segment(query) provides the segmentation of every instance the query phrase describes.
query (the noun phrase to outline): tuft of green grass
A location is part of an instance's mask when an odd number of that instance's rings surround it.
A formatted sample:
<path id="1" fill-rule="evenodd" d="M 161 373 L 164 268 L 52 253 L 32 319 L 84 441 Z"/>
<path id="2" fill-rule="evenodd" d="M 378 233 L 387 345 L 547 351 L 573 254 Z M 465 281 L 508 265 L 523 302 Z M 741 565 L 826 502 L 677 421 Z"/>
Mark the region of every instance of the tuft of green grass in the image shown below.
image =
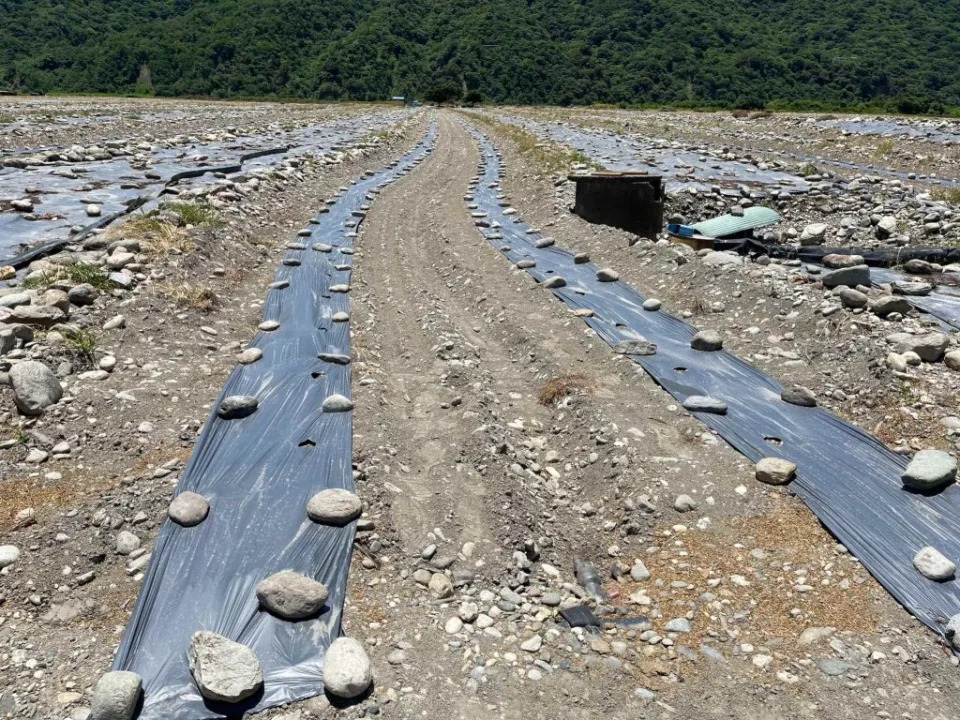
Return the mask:
<path id="1" fill-rule="evenodd" d="M 7 114 L 0 114 L 0 125 L 5 124 L 9 124 L 15 122 L 16 118 L 14 116 Z"/>
<path id="2" fill-rule="evenodd" d="M 876 159 L 880 159 L 890 156 L 896 149 L 896 143 L 891 139 L 885 139 L 878 143 L 873 153 L 873 157 Z"/>
<path id="3" fill-rule="evenodd" d="M 206 203 L 182 202 L 171 202 L 163 204 L 162 208 L 175 213 L 181 217 L 185 223 L 196 226 L 219 227 L 224 224 L 217 212 L 212 206 Z"/>
<path id="4" fill-rule="evenodd" d="M 213 290 L 207 287 L 194 287 L 188 284 L 173 286 L 168 286 L 161 288 L 164 292 L 168 293 L 178 307 L 192 309 L 207 313 L 211 312 L 219 306 L 219 299 Z"/>
<path id="5" fill-rule="evenodd" d="M 46 289 L 62 280 L 68 280 L 74 284 L 80 284 L 87 283 L 100 290 L 111 290 L 113 286 L 107 274 L 99 268 L 94 266 L 77 263 L 68 265 L 59 265 L 41 273 L 32 275 L 23 282 L 23 287 L 29 289 Z"/>
<path id="6" fill-rule="evenodd" d="M 96 349 L 99 338 L 96 334 L 89 330 L 85 329 L 78 329 L 67 332 L 64 336 L 63 344 L 72 357 L 75 363 L 85 368 L 93 367 L 96 361 Z"/>
<path id="7" fill-rule="evenodd" d="M 798 171 L 801 176 L 816 175 L 820 174 L 820 170 L 817 166 L 812 163 L 807 163 L 798 167 Z"/>
<path id="8" fill-rule="evenodd" d="M 956 187 L 947 187 L 943 186 L 932 189 L 930 194 L 933 199 L 954 204 L 960 204 L 960 188 Z"/>

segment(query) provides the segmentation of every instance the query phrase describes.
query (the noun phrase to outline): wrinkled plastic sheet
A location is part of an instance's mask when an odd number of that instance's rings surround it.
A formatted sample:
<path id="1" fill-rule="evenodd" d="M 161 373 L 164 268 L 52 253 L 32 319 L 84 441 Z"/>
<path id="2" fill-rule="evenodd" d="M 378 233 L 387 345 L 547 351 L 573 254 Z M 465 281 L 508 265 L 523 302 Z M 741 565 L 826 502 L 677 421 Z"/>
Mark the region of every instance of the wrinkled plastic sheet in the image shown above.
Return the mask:
<path id="1" fill-rule="evenodd" d="M 544 123 L 521 117 L 498 115 L 496 119 L 501 122 L 519 127 L 537 136 L 574 148 L 605 168 L 612 170 L 647 170 L 663 175 L 666 181 L 665 188 L 670 192 L 693 188 L 708 190 L 715 184 L 730 188 L 729 194 L 761 197 L 771 190 L 792 193 L 806 192 L 810 186 L 803 178 L 783 171 L 769 169 L 763 170 L 750 163 L 723 159 L 676 147 L 669 143 L 652 140 L 641 140 L 598 129 L 589 129 L 561 123 Z"/>
<path id="2" fill-rule="evenodd" d="M 105 217 L 119 217 L 126 213 L 130 204 L 146 198 L 157 198 L 172 182 L 189 187 L 192 180 L 201 185 L 203 176 L 215 173 L 228 175 L 271 164 L 275 155 L 294 157 L 310 152 L 328 152 L 371 132 L 396 123 L 408 113 L 404 110 L 390 110 L 336 120 L 287 131 L 257 135 L 232 142 L 206 142 L 171 148 L 162 148 L 152 154 L 153 161 L 148 170 L 168 179 L 164 180 L 147 178 L 144 169 L 134 167 L 134 159 L 126 155 L 100 161 L 31 166 L 26 168 L 0 167 L 0 198 L 19 198 L 27 195 L 27 188 L 40 189 L 41 193 L 34 195 L 36 213 L 53 217 L 27 221 L 20 212 L 0 212 L 0 264 L 22 266 L 23 262 L 10 262 L 19 246 L 42 245 L 54 249 L 78 239 L 69 235 L 69 229 L 75 225 L 83 226 L 87 221 L 85 200 L 100 204 Z M 65 177 L 53 173 L 68 169 L 79 171 L 76 178 Z M 33 250 L 22 252 L 25 257 Z"/>
<path id="3" fill-rule="evenodd" d="M 270 287 L 262 317 L 279 322 L 278 330 L 257 333 L 249 345 L 263 350 L 263 357 L 253 364 L 237 366 L 217 399 L 175 492 L 194 491 L 210 499 L 208 518 L 192 529 L 167 521 L 160 530 L 133 614 L 112 668 L 137 672 L 144 682 L 143 720 L 190 720 L 231 715 L 254 708 L 260 709 L 320 694 L 325 648 L 338 636 L 356 522 L 341 528 L 315 524 L 305 516 L 308 499 L 324 488 L 354 489 L 352 470 L 352 412 L 321 413 L 323 399 L 335 393 L 350 397 L 350 366 L 319 359 L 319 352 L 350 356 L 350 322 L 332 322 L 333 314 L 350 309 L 348 294 L 329 291 L 332 285 L 350 283 L 354 229 L 347 226 L 379 187 L 400 177 L 428 153 L 436 134 L 433 127 L 423 141 L 395 166 L 356 181 L 326 212 L 316 216 L 310 237 L 290 239 L 307 247 L 287 250 L 285 261 L 300 260 L 299 266 L 281 264 L 274 279 L 287 287 Z M 231 705 L 204 701 L 189 672 L 187 655 L 192 633 L 201 630 L 214 631 L 252 648 L 263 665 L 264 691 L 244 702 Z M 319 617 L 291 623 L 259 609 L 255 588 L 267 576 L 289 568 L 323 582 L 329 590 L 328 603 Z M 221 400 L 230 395 L 253 395 L 260 401 L 256 412 L 244 419 L 222 420 L 215 412 Z M 331 244 L 331 254 L 310 249 L 313 244 Z"/>
<path id="4" fill-rule="evenodd" d="M 879 440 L 822 409 L 795 406 L 779 399 L 783 386 L 728 351 L 699 352 L 689 346 L 696 329 L 665 312 L 642 310 L 644 297 L 624 282 L 599 283 L 594 264 L 574 264 L 573 255 L 557 246 L 537 250 L 533 244 L 541 237 L 516 217 L 504 216 L 500 202 L 499 160 L 490 143 L 477 132 L 485 161 L 473 200 L 492 226 L 480 230 L 511 263 L 534 259 L 536 266 L 527 270 L 539 283 L 560 275 L 568 285 L 549 291 L 573 309 L 589 308 L 596 314 L 583 320 L 614 348 L 627 341 L 647 340 L 658 345 L 654 356 L 629 356 L 678 402 L 697 395 L 718 398 L 728 405 L 728 414 L 691 413 L 754 463 L 765 457 L 779 457 L 795 462 L 799 469 L 791 487 L 827 528 L 904 607 L 942 636 L 942 623 L 960 610 L 960 588 L 956 580 L 941 583 L 926 579 L 913 567 L 912 558 L 922 547 L 932 545 L 953 560 L 960 558 L 960 487 L 954 484 L 937 494 L 926 495 L 905 490 L 899 478 L 909 459 L 888 449 Z"/>

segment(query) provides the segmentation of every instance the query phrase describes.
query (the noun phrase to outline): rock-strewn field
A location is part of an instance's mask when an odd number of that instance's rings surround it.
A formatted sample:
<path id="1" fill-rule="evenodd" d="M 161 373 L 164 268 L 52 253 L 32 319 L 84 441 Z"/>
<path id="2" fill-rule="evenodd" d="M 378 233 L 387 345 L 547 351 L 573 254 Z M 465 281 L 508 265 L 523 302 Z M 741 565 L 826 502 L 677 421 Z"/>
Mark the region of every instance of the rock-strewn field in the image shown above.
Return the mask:
<path id="1" fill-rule="evenodd" d="M 956 267 L 916 262 L 890 278 L 839 259 L 812 267 L 795 260 L 702 251 L 585 222 L 571 213 L 574 169 L 692 154 L 667 200 L 667 215 L 689 222 L 766 203 L 785 217 L 765 232 L 770 242 L 867 248 L 950 247 L 960 238 L 953 187 L 918 176 L 948 176 L 957 148 L 949 124 L 893 118 L 880 125 L 843 118 L 504 108 L 465 112 L 350 106 L 0 98 L 0 173 L 23 170 L 7 158 L 42 157 L 49 169 L 71 166 L 70 149 L 178 145 L 186 155 L 206 136 L 229 142 L 275 131 L 336 126 L 346 139 L 312 152 L 285 154 L 238 176 L 196 178 L 147 208 L 29 264 L 0 287 L 0 718 L 124 717 L 141 691 L 135 677 L 106 674 L 132 609 L 180 473 L 229 373 L 237 363 L 257 361 L 245 348 L 263 319 L 263 299 L 290 241 L 339 188 L 409 151 L 437 121 L 437 147 L 417 169 L 377 194 L 356 237 L 351 297 L 354 469 L 360 508 L 341 640 L 325 673 L 332 693 L 265 712 L 273 718 L 570 718 L 703 717 L 950 718 L 958 700 L 957 661 L 947 644 L 903 610 L 792 494 L 789 462 L 747 462 L 482 237 L 464 199 L 481 156 L 468 128 L 480 129 L 504 156 L 502 188 L 512 210 L 567 250 L 588 254 L 609 281 L 623 280 L 702 331 L 697 342 L 723 346 L 792 389 L 796 404 L 815 402 L 908 456 L 924 451 L 903 482 L 954 482 L 960 361 L 956 330 L 913 304 L 955 284 Z M 229 638 L 203 631 L 189 648 L 193 674 L 206 697 L 246 698 L 271 678 Z M 260 588 L 265 612 L 298 616 L 316 613 L 327 593 L 301 577 L 276 576 Z M 790 192 L 754 182 L 696 178 L 726 162 L 799 179 Z M 958 558 L 942 557 L 933 541 L 913 559 L 918 584 L 952 576 Z M 575 140 L 600 133 L 604 148 L 593 158 Z M 601 626 L 581 628 L 574 613 L 588 607 Z M 24 198 L 0 198 L 0 218 L 24 212 L 4 203 Z"/>

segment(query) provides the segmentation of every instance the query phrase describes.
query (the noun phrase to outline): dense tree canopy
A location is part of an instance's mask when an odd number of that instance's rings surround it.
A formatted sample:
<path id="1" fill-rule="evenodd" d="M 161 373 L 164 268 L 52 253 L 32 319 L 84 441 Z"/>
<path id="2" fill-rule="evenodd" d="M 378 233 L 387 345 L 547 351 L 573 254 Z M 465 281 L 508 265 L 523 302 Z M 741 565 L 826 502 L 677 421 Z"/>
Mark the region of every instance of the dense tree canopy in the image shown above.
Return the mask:
<path id="1" fill-rule="evenodd" d="M 879 106 L 918 111 L 960 107 L 960 0 L 0 0 L 0 85 L 22 90 L 211 96 L 373 100 L 399 94 L 439 100 L 469 97 L 508 103 L 613 103 L 759 107 L 770 105 Z"/>

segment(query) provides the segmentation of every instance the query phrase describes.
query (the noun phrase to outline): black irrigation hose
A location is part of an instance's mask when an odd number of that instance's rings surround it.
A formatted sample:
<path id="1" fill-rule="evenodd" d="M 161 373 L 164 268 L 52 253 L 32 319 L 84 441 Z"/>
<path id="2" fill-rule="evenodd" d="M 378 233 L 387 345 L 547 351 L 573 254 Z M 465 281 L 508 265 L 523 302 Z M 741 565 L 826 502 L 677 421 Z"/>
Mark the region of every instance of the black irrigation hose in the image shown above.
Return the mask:
<path id="1" fill-rule="evenodd" d="M 875 267 L 891 267 L 902 264 L 911 259 L 918 259 L 933 263 L 946 264 L 960 262 L 960 250 L 940 248 L 901 248 L 894 250 L 889 250 L 843 247 L 808 246 L 799 248 L 790 245 L 765 243 L 751 238 L 745 239 L 714 240 L 714 251 L 733 251 L 739 254 L 754 257 L 766 255 L 772 258 L 785 259 L 798 259 L 806 263 L 821 264 L 826 255 L 858 255 L 863 257 L 865 264 Z"/>
<path id="2" fill-rule="evenodd" d="M 297 146 L 285 146 L 285 147 L 263 150 L 241 155 L 239 164 L 207 167 L 176 173 L 168 179 L 160 190 L 152 195 L 141 196 L 129 202 L 124 210 L 105 216 L 85 227 L 78 233 L 67 238 L 60 238 L 31 249 L 3 263 L 19 271 L 34 261 L 55 253 L 65 246 L 79 242 L 94 232 L 129 214 L 150 201 L 158 199 L 167 189 L 183 180 L 202 176 L 209 173 L 230 174 L 240 172 L 244 163 L 260 157 L 285 153 Z"/>

